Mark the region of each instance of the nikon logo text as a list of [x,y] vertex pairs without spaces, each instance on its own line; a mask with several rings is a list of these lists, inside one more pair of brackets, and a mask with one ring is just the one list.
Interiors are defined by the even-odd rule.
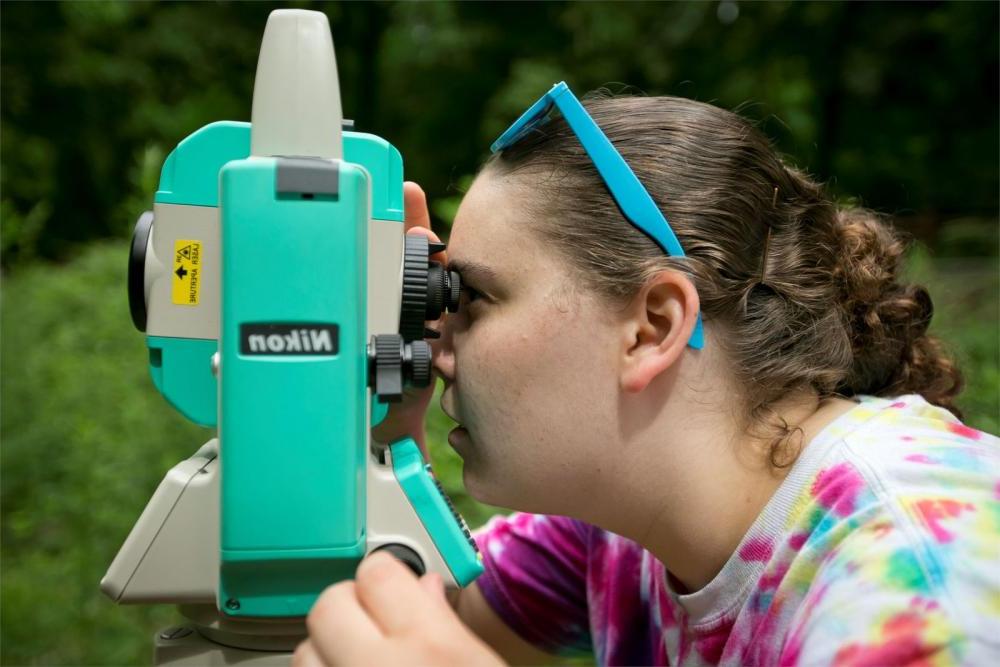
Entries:
[[245,324],[240,326],[241,348],[241,355],[311,355],[332,356],[337,354],[339,349],[338,325],[332,324],[300,323],[290,324],[271,323],[267,324]]

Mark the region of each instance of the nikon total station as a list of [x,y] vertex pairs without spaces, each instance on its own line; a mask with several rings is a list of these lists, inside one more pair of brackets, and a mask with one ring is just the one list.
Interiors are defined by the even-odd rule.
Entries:
[[412,438],[386,444],[373,441],[371,431],[408,384],[424,388],[431,382],[431,352],[424,324],[458,308],[459,276],[428,258],[440,249],[423,237],[404,235],[402,156],[379,136],[351,131],[342,114],[332,36],[324,13],[278,9],[268,19],[256,68],[251,123],[213,122],[185,138],[165,160],[153,207],[136,224],[127,273],[133,323],[146,334],[151,374],[157,390],[190,421],[217,429],[217,436],[167,473],[102,580],[101,589],[118,603],[175,603],[189,622],[156,634],[156,664],[283,664],[305,633],[304,618],[325,586],[352,577],[359,561],[374,550],[387,549],[419,573],[438,572],[449,586],[466,586],[482,572],[481,558],[465,524],[442,491]]

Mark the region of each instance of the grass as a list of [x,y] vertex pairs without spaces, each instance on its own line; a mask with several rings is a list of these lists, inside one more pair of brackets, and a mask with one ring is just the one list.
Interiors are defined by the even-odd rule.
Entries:
[[[5,279],[2,327],[2,533],[2,665],[109,665],[149,663],[153,631],[176,620],[176,612],[169,606],[118,607],[102,596],[97,585],[139,513],[168,468],[191,453],[213,434],[186,422],[156,392],[147,373],[143,336],[131,327],[124,287],[127,243],[92,244],[66,265],[27,265]],[[970,380],[963,403],[969,424],[997,434],[1000,429],[1000,375],[998,371],[998,260],[932,260],[927,252],[918,250],[913,261],[913,275],[929,286],[938,309],[932,330],[952,342]],[[444,442],[450,422],[434,405],[427,421],[436,473],[472,526],[483,522],[497,509],[477,504],[461,487],[461,462]]]

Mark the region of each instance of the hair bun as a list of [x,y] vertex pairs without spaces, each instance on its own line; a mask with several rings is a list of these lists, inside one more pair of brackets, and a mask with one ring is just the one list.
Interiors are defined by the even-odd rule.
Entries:
[[842,285],[843,293],[841,305],[850,328],[854,359],[851,370],[839,391],[850,394],[890,395],[914,392],[921,393],[928,401],[960,414],[953,401],[962,388],[962,376],[940,342],[926,334],[933,315],[933,303],[925,287],[899,282],[906,245],[892,228],[874,212],[862,208],[852,207],[837,211],[835,226],[840,248],[835,273]]

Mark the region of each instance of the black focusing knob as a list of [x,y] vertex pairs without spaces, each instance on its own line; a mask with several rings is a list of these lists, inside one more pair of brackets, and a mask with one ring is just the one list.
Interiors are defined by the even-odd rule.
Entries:
[[431,370],[432,354],[430,345],[425,341],[419,340],[406,344],[405,364],[404,369],[413,387],[422,388],[429,386],[431,379]]
[[427,293],[427,305],[426,316],[428,320],[437,320],[446,312],[457,312],[459,303],[461,288],[461,282],[459,274],[454,271],[447,271],[439,262],[431,261],[428,270]]
[[447,278],[448,290],[447,299],[445,305],[448,311],[453,313],[458,311],[461,291],[461,281],[460,274],[454,271],[447,271]]
[[427,387],[431,381],[431,368],[432,352],[428,342],[421,340],[406,343],[401,335],[395,334],[374,335],[368,346],[369,372],[369,384],[381,403],[398,402],[402,399],[404,386]]
[[441,264],[437,262],[430,262],[427,272],[427,286],[426,319],[430,321],[439,319],[445,311],[445,301],[446,293],[451,293],[448,289],[446,272]]
[[403,263],[402,294],[399,333],[407,341],[418,340],[422,338],[427,307],[428,283],[428,239],[421,235],[407,235],[405,239]]
[[152,211],[144,211],[135,224],[128,265],[128,279],[127,284],[130,313],[133,323],[140,332],[146,332],[147,312],[145,298],[145,266],[147,246],[154,221],[154,215]]
[[444,244],[428,241],[427,237],[420,235],[406,235],[404,250],[402,295],[399,332],[407,342],[423,339],[424,335],[424,322],[438,320],[446,312],[458,312],[461,282],[458,272],[446,270],[441,263],[429,260],[429,255],[443,251]]
[[406,546],[399,544],[389,544],[376,548],[372,553],[379,551],[386,551],[399,560],[413,571],[416,576],[421,576],[425,573],[426,569],[420,556],[412,549]]
[[398,402],[402,400],[403,380],[404,343],[401,336],[396,334],[373,335],[368,347],[369,367],[369,383],[381,403]]

